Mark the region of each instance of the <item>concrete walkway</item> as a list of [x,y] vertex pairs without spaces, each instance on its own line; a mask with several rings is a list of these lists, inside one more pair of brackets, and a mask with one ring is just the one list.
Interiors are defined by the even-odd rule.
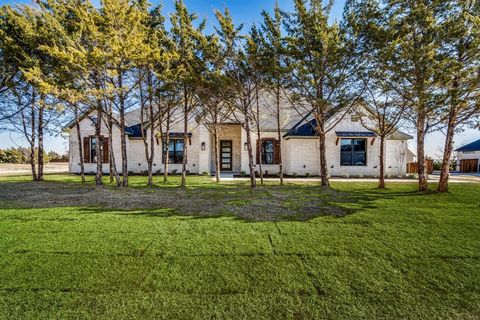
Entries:
[[[476,175],[468,175],[452,174],[450,177],[449,182],[456,183],[480,183],[480,176]],[[332,177],[329,181],[338,182],[378,182],[378,179],[374,178],[346,178]],[[222,173],[220,177],[220,181],[247,181],[250,179],[247,177],[233,177],[233,174],[226,174]],[[320,178],[316,177],[310,178],[284,178],[284,182],[321,182]],[[395,178],[393,179],[386,179],[386,182],[414,183],[418,180],[414,179],[401,179]],[[439,175],[431,174],[433,175],[429,175],[428,182],[438,182],[439,178]],[[264,181],[278,181],[278,178],[264,178]]]

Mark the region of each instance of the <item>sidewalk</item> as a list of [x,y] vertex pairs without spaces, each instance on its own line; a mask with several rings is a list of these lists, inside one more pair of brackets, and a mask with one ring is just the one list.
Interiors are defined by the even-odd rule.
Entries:
[[[449,182],[454,183],[480,183],[480,176],[470,175],[461,175],[455,174],[450,176]],[[329,181],[336,182],[378,182],[378,179],[374,178],[348,178],[332,177]],[[233,177],[233,174],[224,174],[222,173],[220,177],[220,181],[247,181],[250,179],[247,177]],[[321,181],[319,177],[314,177],[310,178],[284,178],[284,182],[319,182]],[[414,183],[418,180],[415,179],[400,179],[396,178],[390,179],[386,178],[386,182]],[[429,175],[428,180],[430,182],[438,182],[440,176],[436,175]],[[278,178],[264,178],[264,181],[278,181]],[[258,176],[256,180],[259,180]]]

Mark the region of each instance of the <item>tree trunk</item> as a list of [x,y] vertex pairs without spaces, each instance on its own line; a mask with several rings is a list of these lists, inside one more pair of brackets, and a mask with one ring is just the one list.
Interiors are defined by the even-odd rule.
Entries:
[[279,171],[280,185],[284,185],[283,176],[283,165],[282,150],[282,146],[281,125],[280,118],[281,120],[280,109],[280,85],[281,84],[277,83],[276,94],[276,105],[277,113],[276,111],[277,129],[278,145],[279,151],[278,149]]
[[99,186],[103,184],[103,157],[101,153],[101,134],[102,112],[102,108],[101,101],[97,98],[97,112],[95,128],[95,137],[96,145],[95,143],[96,161],[96,167],[97,165],[95,181],[96,186]]
[[379,189],[384,189],[385,187],[385,140],[385,136],[380,136],[380,149],[379,162],[380,160],[379,169]]
[[419,191],[428,191],[428,184],[425,167],[425,154],[424,150],[425,136],[425,118],[423,114],[420,114],[417,123],[417,158],[418,176],[419,182],[418,180]]
[[[259,105],[259,97],[258,88],[256,88],[256,109],[257,119],[256,123],[257,129],[258,140],[261,141],[260,120]],[[258,157],[259,161],[258,163],[259,171],[261,185],[265,184],[264,183],[264,179],[262,165],[262,159],[261,155]],[[260,149],[261,151],[261,147],[260,145]],[[259,150],[256,151],[259,152]]]
[[80,162],[80,172],[82,184],[86,183],[85,182],[85,171],[84,167],[83,148],[83,141],[80,129],[80,124],[78,116],[78,110],[76,105],[74,105],[75,120],[77,135],[78,147]]
[[326,157],[326,140],[324,124],[324,119],[323,115],[316,114],[315,116],[317,123],[317,129],[319,137],[319,151],[321,186],[323,188],[329,188],[329,181],[327,164]]
[[125,99],[123,89],[123,79],[121,71],[119,71],[118,81],[118,85],[121,93],[119,98],[120,108],[120,123],[121,145],[122,167],[122,186],[127,188],[128,184],[128,165],[126,141],[125,124]]
[[214,146],[215,166],[215,179],[216,183],[219,183],[220,181],[220,165],[219,152],[218,127],[216,123],[214,126]]
[[155,145],[154,146],[155,124],[154,114],[153,99],[153,90],[154,90],[152,82],[152,76],[150,72],[149,71],[148,78],[148,84],[149,92],[148,90],[149,102],[149,114],[151,131],[150,140],[150,157],[148,160],[148,184],[149,186],[153,186],[153,165]]
[[456,119],[457,115],[455,110],[455,106],[451,105],[450,109],[447,128],[447,133],[445,142],[443,158],[441,168],[441,172],[439,180],[438,189],[436,189],[440,192],[448,192],[449,169],[450,165],[450,161],[453,150],[453,142],[456,123]]
[[188,108],[189,110],[188,101],[188,94],[186,85],[184,85],[184,119],[183,117],[184,123],[184,144],[183,155],[182,166],[181,183],[181,187],[185,187],[186,185],[186,168],[187,162],[188,140]]
[[116,186],[119,187],[121,186],[121,180],[118,172],[116,166],[116,162],[114,153],[113,148],[113,136],[111,128],[109,131],[109,160],[111,173],[111,177],[114,177],[116,182]]
[[38,117],[38,169],[37,180],[39,181],[43,181],[44,158],[44,148],[43,144],[44,132],[44,115],[45,103],[44,99],[45,99],[44,95],[41,95],[40,100],[39,110]]
[[[169,154],[169,144],[170,138],[169,140],[170,128],[170,109],[168,109],[167,112],[166,126],[165,137],[163,137],[163,132],[162,134],[162,146],[164,154],[164,160],[163,158],[164,166],[163,181],[165,184],[168,180],[168,174]],[[161,127],[159,131],[162,131]],[[164,142],[165,144],[164,146],[163,144]]]
[[[36,131],[36,127],[35,106],[35,98],[33,95],[32,99],[31,110],[31,128],[30,149],[30,161],[32,173],[32,177],[33,181],[37,181],[37,176],[35,160],[35,149]],[[25,133],[27,136],[27,133],[25,129]],[[34,95],[34,93],[31,94]],[[23,111],[22,114],[23,116]]]
[[253,154],[251,138],[250,120],[248,116],[246,116],[245,119],[245,129],[247,137],[247,146],[249,161],[249,165],[250,185],[252,189],[257,187],[256,186],[255,169],[253,158]]

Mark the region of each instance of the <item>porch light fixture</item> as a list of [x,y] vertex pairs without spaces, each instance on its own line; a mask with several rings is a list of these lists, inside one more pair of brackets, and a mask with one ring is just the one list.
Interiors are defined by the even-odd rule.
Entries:
[[244,143],[244,151],[247,151],[248,144],[246,143]]
[[204,142],[202,142],[201,145],[201,150],[204,151],[206,147],[206,143]]

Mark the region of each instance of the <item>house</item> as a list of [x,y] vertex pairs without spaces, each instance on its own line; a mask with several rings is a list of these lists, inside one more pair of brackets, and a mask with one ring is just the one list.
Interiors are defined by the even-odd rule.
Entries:
[[[255,125],[251,137],[254,147],[254,159],[256,164],[262,162],[263,171],[269,174],[278,174],[279,143],[281,146],[285,175],[319,175],[319,142],[315,130],[315,121],[308,117],[300,117],[294,109],[285,108],[282,113],[281,122],[282,131],[280,142],[276,129],[276,119],[267,108],[267,104],[263,101],[260,122],[260,139]],[[379,171],[379,162],[380,140],[375,134],[364,127],[358,117],[358,109],[365,111],[363,107],[357,107],[345,116],[340,112],[331,116],[328,120],[328,125],[333,128],[326,134],[328,170],[332,176],[377,176]],[[248,173],[247,134],[239,121],[226,121],[219,126],[220,154],[221,172]],[[214,142],[213,137],[206,126],[196,121],[193,115],[189,121],[189,134],[187,154],[187,171],[194,174],[212,174],[215,170]],[[134,173],[147,171],[144,142],[141,137],[139,110],[135,110],[127,114],[126,126],[128,170]],[[413,161],[407,143],[411,136],[398,131],[387,137],[385,153],[386,175],[401,176],[406,175],[406,163]],[[95,136],[95,112],[83,116],[80,121],[80,128],[86,173],[92,173],[96,171]],[[170,129],[169,172],[181,172],[184,142],[183,137],[183,126],[181,121],[174,121]],[[80,173],[79,151],[75,122],[68,124],[70,135],[69,142],[70,164],[69,169],[71,173]],[[108,141],[107,128],[102,128],[103,149],[107,151],[109,143],[112,144],[117,170],[121,169],[120,129],[114,126],[112,142]],[[160,132],[152,132],[150,126],[146,131],[147,136],[155,134],[155,152],[153,164],[154,172],[163,172],[162,142],[158,137]],[[108,162],[108,151],[103,153],[104,162]],[[104,164],[103,169],[107,173],[110,167]]]
[[457,154],[457,170],[464,173],[473,172],[480,172],[480,139],[473,142],[463,146],[455,150]]

